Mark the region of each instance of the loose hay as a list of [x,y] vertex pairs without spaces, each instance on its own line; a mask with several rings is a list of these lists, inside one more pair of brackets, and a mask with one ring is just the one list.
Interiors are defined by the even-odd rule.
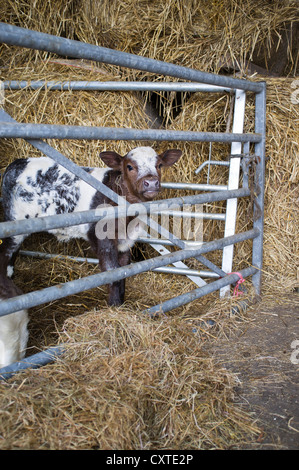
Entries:
[[141,314],[123,309],[103,309],[99,311],[92,311],[66,322],[60,340],[67,344],[67,355],[52,365],[39,370],[22,373],[10,384],[0,384],[2,403],[0,414],[0,426],[1,430],[0,447],[4,449],[151,449],[200,449],[211,448],[224,449],[259,432],[248,417],[230,403],[233,393],[234,377],[225,370],[216,367],[208,356],[202,351],[197,336],[175,319],[153,321]]

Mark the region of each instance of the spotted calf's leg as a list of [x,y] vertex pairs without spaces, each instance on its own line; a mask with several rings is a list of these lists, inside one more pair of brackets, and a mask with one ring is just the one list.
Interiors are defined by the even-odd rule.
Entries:
[[[120,267],[118,259],[118,255],[117,244],[116,240],[111,239],[107,238],[103,239],[97,239],[95,232],[95,225],[90,228],[88,234],[88,238],[92,249],[96,255],[99,261],[99,266],[102,272],[109,271]],[[122,297],[123,285],[122,280],[108,284],[108,305],[113,306],[117,306],[123,303]]]
[[12,278],[14,271],[14,265],[17,254],[21,245],[23,241],[26,237],[26,235],[18,235],[18,236],[3,238],[0,245],[0,274],[7,277]]
[[[131,260],[131,255],[130,250],[127,251],[118,253],[118,262],[121,268],[122,267],[130,264]],[[126,280],[125,278],[120,281],[120,295],[121,303],[124,303],[125,297],[125,288]]]
[[[118,254],[117,249],[115,245],[112,240],[107,240],[106,243],[101,243],[104,241],[101,241],[98,259],[99,259],[99,265],[102,271],[110,271],[119,268],[120,266],[118,259]],[[124,280],[122,279],[108,284],[108,305],[113,306],[117,306],[121,305],[124,301],[124,291],[125,287]]]

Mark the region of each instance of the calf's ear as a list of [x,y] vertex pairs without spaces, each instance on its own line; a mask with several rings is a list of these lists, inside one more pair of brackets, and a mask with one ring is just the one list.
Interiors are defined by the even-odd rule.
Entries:
[[104,151],[100,153],[100,157],[106,165],[110,168],[117,169],[121,169],[121,165],[123,157],[117,153],[113,151]]
[[177,162],[181,156],[182,155],[182,151],[178,149],[168,149],[170,150],[166,150],[164,153],[160,154],[160,159],[161,157],[164,166],[170,166]]

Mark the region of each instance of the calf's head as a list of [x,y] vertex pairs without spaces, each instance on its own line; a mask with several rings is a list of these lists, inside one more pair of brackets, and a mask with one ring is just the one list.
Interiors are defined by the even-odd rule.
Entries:
[[172,165],[178,161],[182,154],[181,150],[175,149],[169,149],[159,155],[150,147],[137,147],[127,153],[124,157],[113,151],[105,151],[100,153],[100,157],[108,167],[121,171],[122,177],[122,181],[131,197],[136,198],[141,201],[153,200],[161,189],[161,171],[163,167],[167,167]]

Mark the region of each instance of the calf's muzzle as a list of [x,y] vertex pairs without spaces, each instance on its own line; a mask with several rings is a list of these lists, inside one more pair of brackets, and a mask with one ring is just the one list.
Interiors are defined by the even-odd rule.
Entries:
[[155,191],[153,192],[159,191],[160,187],[160,182],[158,178],[147,178],[143,180],[143,187],[145,191]]

